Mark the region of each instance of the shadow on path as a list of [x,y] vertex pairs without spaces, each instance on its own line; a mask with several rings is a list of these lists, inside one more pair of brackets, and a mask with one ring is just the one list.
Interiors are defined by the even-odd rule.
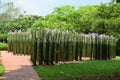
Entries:
[[2,63],[5,69],[4,75],[0,77],[0,80],[40,80],[40,79],[33,69],[32,66],[32,64],[30,62],[30,56],[18,56],[14,55],[11,53],[7,53],[7,51],[2,51]]

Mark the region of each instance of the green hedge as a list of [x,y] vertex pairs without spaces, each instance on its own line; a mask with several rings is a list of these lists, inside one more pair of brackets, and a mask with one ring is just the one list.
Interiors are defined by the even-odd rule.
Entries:
[[115,58],[115,52],[116,42],[116,38],[114,38],[114,37],[102,34],[100,35],[95,33],[91,34],[79,34],[75,32],[67,31],[63,31],[55,29],[52,30],[48,29],[42,29],[42,28],[38,30],[34,30],[31,32],[17,33],[9,34],[8,38],[9,50],[15,54],[31,54],[31,60],[35,66],[37,61],[40,65],[45,63],[45,64],[49,65],[50,64],[58,63],[60,61],[64,61],[62,62],[77,60],[75,61],[82,60],[82,57],[89,57],[92,61],[93,59],[98,60],[107,60]]

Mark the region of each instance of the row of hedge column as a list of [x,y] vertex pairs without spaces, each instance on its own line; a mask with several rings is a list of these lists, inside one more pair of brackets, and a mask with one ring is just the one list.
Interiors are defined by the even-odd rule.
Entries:
[[10,51],[15,53],[13,54],[18,54],[18,55],[22,54],[27,55],[31,55],[31,59],[34,65],[38,64],[40,65],[45,64],[50,65],[50,64],[52,65],[61,61],[63,62],[77,60],[75,61],[82,60],[82,57],[90,57],[90,60],[108,60],[114,58],[115,58],[115,52],[116,40],[114,37],[105,35],[103,34],[99,35],[94,33],[92,34],[79,34],[75,32],[67,31],[62,31],[55,29],[52,30],[48,29],[40,29],[38,30],[34,30],[29,33],[25,32],[21,33],[15,33],[9,34],[8,38],[9,50]]

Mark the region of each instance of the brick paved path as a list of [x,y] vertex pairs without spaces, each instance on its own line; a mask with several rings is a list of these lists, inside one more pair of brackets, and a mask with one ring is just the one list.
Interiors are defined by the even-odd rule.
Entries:
[[11,53],[7,53],[7,51],[1,51],[2,55],[1,53],[2,57],[2,64],[3,64],[5,68],[5,72],[3,76],[1,78],[0,76],[0,80],[40,80],[40,79],[33,69],[31,65],[32,65],[30,62],[30,57],[28,56],[16,56]]

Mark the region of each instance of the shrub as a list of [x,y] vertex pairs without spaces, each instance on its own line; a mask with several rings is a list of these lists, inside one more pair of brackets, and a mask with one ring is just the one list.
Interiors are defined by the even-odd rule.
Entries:
[[0,34],[0,42],[4,42],[7,43],[7,36],[9,35],[5,34]]
[[3,65],[0,64],[0,77],[4,72],[4,70]]
[[1,43],[0,41],[0,50],[7,50],[8,46],[6,43]]

